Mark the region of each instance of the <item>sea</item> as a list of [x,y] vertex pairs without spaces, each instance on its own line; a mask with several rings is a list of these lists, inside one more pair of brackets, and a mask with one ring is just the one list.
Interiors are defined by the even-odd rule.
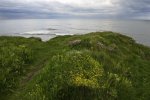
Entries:
[[149,46],[150,46],[150,20],[124,20],[98,19],[2,19],[4,20],[0,20],[0,36],[14,36],[33,37],[39,37],[44,41],[46,41],[57,36],[70,35],[79,34],[86,34],[92,32],[96,32],[111,31],[120,33],[131,37],[139,43]]

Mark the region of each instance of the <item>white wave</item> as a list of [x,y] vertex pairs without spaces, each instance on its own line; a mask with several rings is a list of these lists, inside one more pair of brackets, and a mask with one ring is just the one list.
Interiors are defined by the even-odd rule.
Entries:
[[53,34],[51,31],[45,30],[40,30],[36,31],[32,31],[28,32],[20,33],[22,35],[56,35],[53,31]]
[[58,36],[62,36],[67,35],[73,35],[75,34],[67,33],[54,33]]
[[62,30],[52,30],[54,31],[48,30],[39,30],[35,31],[31,31],[22,33],[19,34],[22,35],[54,35],[58,36],[69,35],[75,35],[73,34],[72,34],[69,32]]

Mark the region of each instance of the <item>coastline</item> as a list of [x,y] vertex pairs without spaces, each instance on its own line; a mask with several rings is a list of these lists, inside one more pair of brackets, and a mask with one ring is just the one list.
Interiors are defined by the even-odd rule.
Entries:
[[[36,31],[33,33],[27,32],[23,33],[19,34],[21,33],[7,34],[0,34],[0,36],[6,36],[10,37],[8,36],[15,37],[19,37],[32,38],[30,37],[40,38],[43,42],[50,41],[48,40],[52,39],[56,37],[63,36],[69,35],[67,36],[81,35],[85,35],[90,33],[94,33],[95,32],[82,33],[68,34],[70,33],[65,34],[64,32],[64,34],[60,33],[56,33],[50,34],[51,33],[46,33],[40,32],[42,33],[36,33]],[[150,47],[150,41],[147,41],[147,39],[143,40],[145,39],[141,39],[142,36],[144,38],[141,34],[140,38],[139,35],[137,38],[135,35],[131,35],[130,33],[130,35],[126,33],[114,32],[117,33],[128,36],[128,37],[132,37],[136,42],[142,45],[144,45]],[[111,31],[95,31],[98,32],[113,32]]]

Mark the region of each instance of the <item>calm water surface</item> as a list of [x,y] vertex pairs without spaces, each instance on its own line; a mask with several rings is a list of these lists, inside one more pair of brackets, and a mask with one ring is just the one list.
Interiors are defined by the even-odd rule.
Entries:
[[86,19],[86,20],[81,19],[83,20],[78,19],[74,20],[70,19],[66,20],[66,19],[25,19],[22,19],[18,20],[0,20],[0,35],[11,35],[29,37],[33,36],[36,37],[40,37],[44,40],[47,40],[54,37],[58,35],[68,35],[79,34],[83,34],[91,32],[100,31],[110,31],[119,32],[126,35],[133,37],[137,42],[150,46],[150,21],[134,20],[90,20]]

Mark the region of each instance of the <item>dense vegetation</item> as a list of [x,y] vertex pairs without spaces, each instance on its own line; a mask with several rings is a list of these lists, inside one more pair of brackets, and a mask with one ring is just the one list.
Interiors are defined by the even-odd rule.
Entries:
[[0,96],[2,96],[10,93],[14,91],[20,83],[19,83],[22,77],[20,76],[24,76],[30,69],[32,69],[34,68],[30,65],[33,65],[38,62],[35,61],[37,61],[39,62],[37,58],[38,57],[42,56],[40,52],[39,54],[39,50],[41,52],[42,50],[42,48],[40,47],[44,46],[40,39],[33,38],[27,39],[20,37],[6,37],[2,36],[1,38],[0,36]]
[[[132,38],[117,33],[107,32],[97,32],[84,35],[67,36],[63,36],[57,37],[46,42],[43,42],[36,38],[29,38],[29,39],[18,37],[0,37],[0,90],[1,98],[5,100],[70,100],[150,100],[150,48],[136,43]],[[28,73],[35,74],[28,77]]]

